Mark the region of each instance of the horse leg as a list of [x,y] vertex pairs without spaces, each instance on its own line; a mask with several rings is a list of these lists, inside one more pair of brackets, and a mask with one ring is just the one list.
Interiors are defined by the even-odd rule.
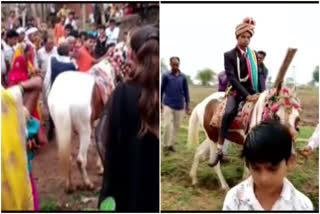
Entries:
[[223,190],[227,191],[229,190],[229,186],[226,181],[222,173],[220,165],[220,161],[214,168],[215,171],[219,179],[219,181]]
[[[96,143],[95,133],[96,132],[92,131],[91,140],[95,146],[96,148],[96,165],[98,169],[98,175],[102,175],[104,171],[104,169],[100,155],[98,149],[98,145]],[[92,127],[93,127],[92,130],[94,130],[94,127],[97,125],[93,124]]]
[[190,171],[189,176],[191,177],[192,181],[192,185],[196,185],[198,181],[197,180],[197,171],[200,159],[207,154],[208,154],[209,150],[209,145],[210,141],[207,139],[204,141],[203,141],[197,149],[196,153],[194,157],[194,159],[191,170]]
[[217,143],[210,141],[209,147],[210,151],[209,155],[210,154],[209,158],[210,156],[208,164],[211,168],[213,166],[209,165],[213,162],[215,157],[216,157],[217,153]]
[[72,193],[74,189],[73,188],[71,177],[71,160],[70,162],[71,154],[71,139],[72,127],[70,115],[68,112],[62,110],[56,109],[59,107],[53,104],[50,108],[50,112],[52,116],[52,118],[56,127],[56,132],[58,148],[58,152],[60,161],[66,180],[65,192],[68,193]]
[[98,173],[99,175],[103,175],[104,169],[100,155],[98,153],[96,162],[98,169]]
[[[222,189],[226,191],[229,190],[229,187],[222,173],[220,165],[220,160],[217,165],[214,168],[215,171],[219,179],[219,181],[221,185]],[[211,141],[209,141],[210,157],[209,163],[211,163],[210,161],[214,160],[213,159],[217,154],[217,144]]]
[[91,127],[89,122],[89,120],[85,126],[84,124],[80,130],[80,147],[77,159],[77,164],[83,180],[86,187],[90,190],[92,190],[94,187],[93,183],[90,180],[88,176],[86,168],[87,162],[87,154],[91,140]]

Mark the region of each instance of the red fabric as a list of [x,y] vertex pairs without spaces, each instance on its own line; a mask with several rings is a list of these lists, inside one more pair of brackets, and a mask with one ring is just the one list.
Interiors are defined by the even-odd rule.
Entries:
[[88,51],[83,45],[79,50],[79,57],[77,59],[77,63],[79,67],[79,71],[83,72],[87,72],[92,67],[94,58],[91,55]]
[[28,78],[27,63],[24,57],[25,56],[18,56],[13,63],[13,65],[11,71],[9,72],[8,79],[8,86],[12,86],[18,84],[23,81],[27,80]]
[[65,31],[64,27],[61,23],[57,23],[59,24],[56,24],[54,29],[55,39],[55,44],[57,45],[60,38],[65,37]]

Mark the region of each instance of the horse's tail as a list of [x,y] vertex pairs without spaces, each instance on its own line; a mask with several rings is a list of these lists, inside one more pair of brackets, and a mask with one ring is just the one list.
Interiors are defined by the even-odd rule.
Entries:
[[50,114],[52,118],[55,127],[56,135],[56,140],[58,147],[58,153],[62,166],[69,168],[67,167],[69,167],[71,151],[71,145],[72,125],[71,116],[69,108],[63,105],[57,105],[57,103],[51,102],[50,104],[50,95],[48,101]]
[[194,108],[192,112],[191,116],[189,120],[188,135],[188,140],[187,145],[188,149],[191,149],[193,146],[198,144],[199,138],[198,140],[199,124],[200,126],[199,121],[200,123],[198,116],[196,108]]

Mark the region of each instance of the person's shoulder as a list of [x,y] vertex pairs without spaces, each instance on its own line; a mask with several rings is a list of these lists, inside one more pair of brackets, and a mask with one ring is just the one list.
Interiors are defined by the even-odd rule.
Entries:
[[300,210],[313,210],[313,205],[310,199],[304,194],[295,188],[293,184],[286,178],[285,177],[285,181],[286,185],[288,185],[290,189],[290,192],[295,195],[293,195],[293,199],[297,209]]
[[184,73],[180,71],[180,73],[181,77],[185,79],[186,81],[187,79],[187,75]]
[[41,47],[38,51],[38,54],[43,54],[45,50],[45,47]]
[[241,182],[235,186],[230,189],[227,193],[224,203],[224,207],[231,206],[231,207],[236,203],[240,203],[240,201],[245,200],[246,196],[247,198],[247,192],[250,190],[247,188],[250,188],[250,182],[253,182],[249,179],[253,179],[250,177],[245,180]]
[[224,55],[227,56],[233,55],[236,50],[236,48],[234,48],[230,50],[225,52]]
[[247,180],[245,180],[235,186],[228,191],[224,200],[223,205],[223,210],[237,210],[239,206],[240,202],[245,196],[246,188],[247,184]]

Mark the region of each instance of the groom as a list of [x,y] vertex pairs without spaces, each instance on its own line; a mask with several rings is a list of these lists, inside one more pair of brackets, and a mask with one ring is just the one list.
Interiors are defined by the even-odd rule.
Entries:
[[256,96],[251,96],[259,92],[260,84],[258,78],[258,71],[257,64],[256,53],[249,48],[248,46],[252,37],[254,33],[255,21],[251,18],[248,17],[243,20],[243,22],[236,27],[235,33],[237,41],[237,46],[233,49],[225,53],[224,54],[224,61],[225,71],[228,79],[232,87],[231,93],[227,96],[227,102],[224,115],[222,121],[218,143],[217,147],[218,149],[217,155],[209,165],[213,167],[223,158],[223,154],[222,150],[224,141],[228,136],[228,130],[229,126],[237,115],[239,103],[246,100],[248,101],[252,101],[256,100]]

